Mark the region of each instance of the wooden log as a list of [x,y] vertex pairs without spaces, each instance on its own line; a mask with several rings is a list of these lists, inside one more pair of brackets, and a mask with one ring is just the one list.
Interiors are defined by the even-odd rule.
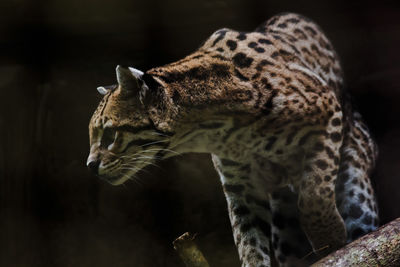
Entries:
[[187,267],[209,267],[209,265],[207,261],[200,250],[198,248],[194,241],[194,240],[196,236],[195,234],[193,235],[187,232],[182,235],[173,241],[173,244],[174,248],[178,253],[180,257],[183,261]]
[[377,230],[366,235],[356,240],[342,248],[330,254],[312,265],[312,267],[341,266],[346,266],[368,267],[375,266],[396,267],[400,266],[400,218],[399,218],[381,227]]

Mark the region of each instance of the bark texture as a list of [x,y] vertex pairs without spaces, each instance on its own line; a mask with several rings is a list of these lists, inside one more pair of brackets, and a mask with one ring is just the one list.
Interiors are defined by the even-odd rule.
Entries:
[[173,243],[175,249],[187,267],[209,267],[209,265],[207,261],[200,250],[198,248],[194,241],[195,235],[189,234],[191,233],[186,232],[186,233],[177,238]]
[[312,267],[341,266],[352,266],[363,267],[380,266],[391,267],[400,266],[400,218],[397,219],[379,228],[378,230],[368,234],[356,240],[342,248],[334,252],[312,265]]

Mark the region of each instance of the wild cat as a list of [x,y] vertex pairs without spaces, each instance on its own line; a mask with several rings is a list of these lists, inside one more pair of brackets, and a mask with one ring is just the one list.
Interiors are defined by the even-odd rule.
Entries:
[[196,52],[176,62],[143,72],[133,68],[116,67],[118,85],[98,88],[104,96],[89,123],[90,153],[87,164],[91,170],[114,185],[122,184],[155,160],[171,157],[177,153],[196,152],[210,153],[224,190],[235,241],[243,266],[270,266],[270,258],[273,254],[281,266],[296,266],[307,263],[301,260],[310,250],[323,255],[376,228],[378,224],[377,206],[370,179],[377,155],[377,148],[359,113],[353,110],[343,90],[343,75],[337,55],[328,39],[315,23],[301,15],[285,13],[273,17],[252,32],[239,32],[228,29],[217,30]]

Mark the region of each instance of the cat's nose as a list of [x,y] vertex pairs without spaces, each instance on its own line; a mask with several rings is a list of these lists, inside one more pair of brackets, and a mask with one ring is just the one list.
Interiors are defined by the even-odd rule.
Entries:
[[91,172],[97,175],[98,174],[99,164],[100,166],[100,161],[98,160],[88,160],[87,165],[87,166]]

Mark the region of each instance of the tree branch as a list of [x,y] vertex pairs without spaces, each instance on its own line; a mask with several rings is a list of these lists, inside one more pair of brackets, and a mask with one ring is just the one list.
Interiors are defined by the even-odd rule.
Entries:
[[341,266],[355,266],[359,267],[366,266],[380,266],[391,267],[400,266],[400,218],[399,218],[381,227],[377,230],[366,235],[356,240],[342,248],[334,252],[312,265],[312,267]]
[[173,241],[174,248],[178,253],[181,258],[187,267],[209,267],[209,265],[202,253],[198,248],[194,241],[193,241],[196,235],[193,235],[187,232],[186,233],[177,238],[175,241]]

